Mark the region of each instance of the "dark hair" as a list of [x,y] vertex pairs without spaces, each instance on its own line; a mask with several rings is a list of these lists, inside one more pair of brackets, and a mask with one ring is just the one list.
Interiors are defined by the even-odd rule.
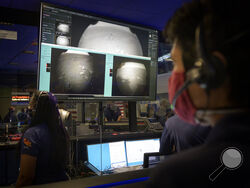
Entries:
[[47,124],[50,134],[50,138],[52,142],[51,146],[52,146],[50,159],[53,164],[53,166],[60,167],[65,167],[66,161],[67,163],[68,151],[68,135],[64,127],[63,127],[59,112],[57,106],[57,102],[55,97],[52,93],[36,91],[33,95],[31,99],[30,105],[34,112],[34,114],[31,121],[30,127],[36,126],[43,123]]
[[185,69],[188,70],[194,65],[197,55],[195,44],[195,31],[198,26],[202,24],[204,28],[204,40],[208,55],[215,51],[219,51],[224,55],[227,60],[226,71],[230,81],[230,92],[229,96],[235,104],[248,107],[250,106],[250,92],[249,94],[250,80],[249,73],[250,69],[249,56],[248,58],[250,37],[250,22],[248,18],[248,13],[250,9],[249,2],[244,0],[200,0],[193,0],[192,2],[184,4],[181,8],[177,10],[164,29],[164,35],[166,39],[172,42],[176,40],[183,53],[182,57]]

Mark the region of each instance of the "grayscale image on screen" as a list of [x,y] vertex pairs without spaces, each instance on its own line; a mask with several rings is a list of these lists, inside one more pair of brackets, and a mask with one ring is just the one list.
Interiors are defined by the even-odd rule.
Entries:
[[105,59],[105,55],[90,53],[83,52],[70,50],[65,50],[53,48],[51,58],[51,73],[50,90],[55,93],[63,93],[68,94],[66,93],[79,94],[104,94],[104,81]]
[[119,57],[114,57],[113,79],[112,91],[112,95],[115,96],[147,96],[149,93],[149,69],[150,61],[131,58]]

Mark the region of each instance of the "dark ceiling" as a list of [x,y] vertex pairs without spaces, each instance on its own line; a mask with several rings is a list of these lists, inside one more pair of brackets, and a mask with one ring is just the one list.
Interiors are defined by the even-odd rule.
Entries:
[[[29,87],[36,84],[36,76],[38,57],[38,44],[39,18],[40,0],[0,0],[0,29],[5,30],[17,31],[17,40],[0,39],[0,74],[1,72],[0,81],[0,85],[9,85],[21,87]],[[175,10],[188,0],[119,0],[48,0],[44,2],[71,8],[86,12],[93,13],[97,15],[104,16],[123,21],[148,26],[162,31],[167,20],[171,17]],[[27,86],[27,81],[31,81]]]
[[[159,30],[162,30],[166,22],[180,5],[187,0],[47,0],[47,2],[54,4],[72,8],[109,17],[149,26],[150,26]],[[10,8],[26,10],[35,12],[39,12],[40,6],[40,0],[0,0],[0,6]]]

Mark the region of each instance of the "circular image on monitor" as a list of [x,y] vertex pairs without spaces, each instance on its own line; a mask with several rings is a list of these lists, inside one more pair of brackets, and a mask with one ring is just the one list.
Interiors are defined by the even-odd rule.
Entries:
[[56,40],[56,44],[65,46],[69,46],[69,38],[66,36],[58,36]]
[[58,31],[64,34],[68,34],[70,30],[70,28],[68,24],[62,23],[58,23],[57,27],[57,31]]
[[51,68],[49,72],[47,71],[50,75],[50,91],[56,94],[78,94],[82,95],[103,94],[104,90],[105,60],[105,55],[101,54],[91,53],[86,52],[77,50],[68,50],[56,48],[52,48],[51,59]]
[[67,52],[63,52],[60,56],[58,60],[57,59],[58,71],[60,72],[58,80],[58,84],[62,86],[63,87],[65,91],[70,91],[76,93],[78,93],[88,88],[92,78],[93,68],[93,62],[92,57],[88,53],[72,51],[68,50]]
[[120,67],[117,70],[116,78],[117,82],[117,85],[120,91],[123,95],[133,96],[134,95],[143,95],[143,93],[145,89],[147,78],[146,80],[147,74],[147,73],[145,65],[141,63],[131,62],[124,62],[126,63],[122,63]]
[[83,48],[92,49],[103,52],[108,53],[121,54],[143,56],[142,47],[138,38],[134,33],[132,33],[129,27],[122,26],[105,22],[99,21],[97,23],[93,25],[89,25],[83,33],[81,37],[79,42],[78,47]]

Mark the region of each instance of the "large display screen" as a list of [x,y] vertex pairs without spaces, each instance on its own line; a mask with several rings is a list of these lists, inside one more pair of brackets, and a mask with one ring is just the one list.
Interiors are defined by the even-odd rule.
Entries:
[[157,30],[116,21],[71,10],[44,3],[41,3],[40,39],[39,70],[38,89],[52,92],[57,95],[64,96],[70,98],[89,98],[133,100],[155,100],[156,91],[157,58],[158,44],[158,35]]

